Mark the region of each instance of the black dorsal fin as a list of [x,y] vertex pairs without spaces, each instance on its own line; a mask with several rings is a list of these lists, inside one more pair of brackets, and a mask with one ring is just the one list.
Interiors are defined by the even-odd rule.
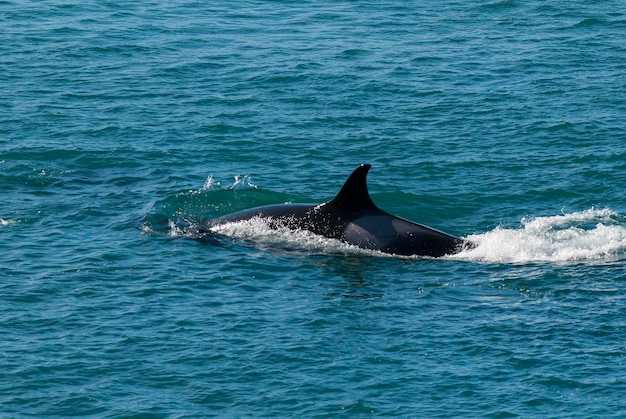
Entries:
[[337,209],[345,211],[356,212],[366,212],[378,209],[369,196],[366,179],[371,165],[367,164],[362,164],[355,169],[346,181],[341,189],[335,198],[327,203]]

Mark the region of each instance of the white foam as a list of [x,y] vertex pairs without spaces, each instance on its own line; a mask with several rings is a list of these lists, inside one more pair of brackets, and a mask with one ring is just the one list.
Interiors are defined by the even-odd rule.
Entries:
[[383,254],[379,252],[375,252],[350,245],[339,240],[324,237],[305,230],[293,230],[286,227],[281,227],[271,226],[266,218],[254,217],[252,219],[222,224],[212,227],[211,231],[237,239],[254,242],[255,245],[275,247],[280,248],[295,248],[320,253]]
[[0,219],[0,227],[1,227],[17,223],[18,221],[19,220],[14,220],[8,219],[10,220]]
[[609,209],[597,210],[593,208],[587,211],[530,219],[522,219],[520,228],[514,229],[498,227],[491,231],[481,234],[469,235],[467,239],[477,244],[476,248],[464,251],[452,257],[462,259],[498,263],[555,262],[571,262],[616,259],[624,257],[626,250],[626,229],[622,217]]

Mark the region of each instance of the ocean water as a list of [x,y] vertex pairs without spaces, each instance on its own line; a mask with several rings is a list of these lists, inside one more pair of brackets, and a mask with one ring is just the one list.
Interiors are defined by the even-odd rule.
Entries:
[[[0,417],[335,417],[339,416],[454,417],[623,417],[626,413],[626,56],[626,6],[625,2],[415,1],[71,2],[0,1]],[[369,188],[374,202],[386,211],[477,242],[476,249],[440,259],[403,258],[363,251],[302,232],[274,232],[258,222],[231,226],[202,239],[193,234],[194,223],[255,205],[288,202],[322,202],[333,197],[353,169],[362,163],[370,163]]]

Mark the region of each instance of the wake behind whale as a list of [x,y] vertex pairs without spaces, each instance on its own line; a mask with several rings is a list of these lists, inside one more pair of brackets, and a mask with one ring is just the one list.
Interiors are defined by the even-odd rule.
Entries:
[[521,226],[516,228],[498,227],[485,233],[470,235],[466,238],[477,245],[473,247],[451,257],[458,259],[495,263],[570,262],[602,262],[623,260],[626,256],[626,218],[608,208],[602,209],[592,208],[588,210],[552,216],[525,218],[521,220]]

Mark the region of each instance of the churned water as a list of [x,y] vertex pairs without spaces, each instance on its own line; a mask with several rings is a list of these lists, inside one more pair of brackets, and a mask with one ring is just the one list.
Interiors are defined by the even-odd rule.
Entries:
[[[626,5],[623,1],[477,1],[130,2],[0,1],[0,402],[2,417],[334,417],[339,415],[417,417],[624,417],[626,411]],[[286,202],[320,202],[332,198],[359,163],[373,164],[368,180],[373,200],[384,210],[477,242],[476,249],[440,259],[400,258],[363,251],[302,232],[273,232],[260,222],[232,225],[201,239],[193,235],[193,223],[255,205]]]

